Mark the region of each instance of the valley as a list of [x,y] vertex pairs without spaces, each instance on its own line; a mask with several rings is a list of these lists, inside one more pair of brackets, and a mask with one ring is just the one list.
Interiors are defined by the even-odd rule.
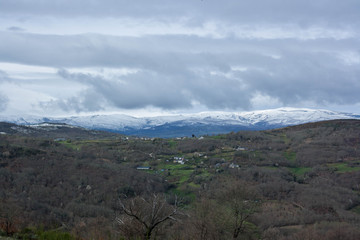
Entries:
[[[359,227],[360,221],[360,121],[348,119],[316,122],[264,131],[243,131],[226,134],[170,138],[138,137],[85,129],[61,124],[45,124],[38,126],[23,126],[7,123],[0,123],[0,234],[22,239],[51,239],[40,237],[49,234],[64,239],[246,239],[358,239],[360,235]],[[152,228],[150,223],[158,221],[164,219]],[[156,208],[158,215],[151,214]]]

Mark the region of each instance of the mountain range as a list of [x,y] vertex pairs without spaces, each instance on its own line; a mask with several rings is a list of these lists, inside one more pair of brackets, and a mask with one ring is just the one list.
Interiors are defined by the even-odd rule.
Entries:
[[0,115],[0,121],[8,122],[23,125],[34,125],[42,123],[63,123],[95,130],[102,130],[129,135],[152,137],[162,137],[166,138],[173,137],[211,135],[243,130],[264,130],[277,128],[318,121],[340,119],[360,119],[360,115],[325,110],[302,108],[279,108],[276,109],[241,112],[204,112],[193,114],[187,114],[152,117],[135,117],[122,114],[102,115],[80,116],[61,117],[25,116],[4,116]]

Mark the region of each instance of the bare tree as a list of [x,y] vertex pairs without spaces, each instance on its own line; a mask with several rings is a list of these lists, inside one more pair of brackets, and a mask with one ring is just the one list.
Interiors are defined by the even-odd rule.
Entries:
[[152,194],[151,196],[147,196],[143,197],[138,196],[128,200],[124,201],[120,201],[120,206],[123,214],[116,219],[120,226],[120,229],[125,236],[130,237],[141,237],[144,239],[150,239],[154,232],[159,229],[159,226],[168,221],[176,221],[176,216],[179,215],[179,203],[176,196],[173,204],[169,204],[166,200],[166,196],[161,194]]
[[229,238],[228,234],[224,232],[224,221],[226,216],[219,205],[213,199],[203,198],[196,202],[193,208],[185,222],[184,233],[186,235],[182,234],[183,239],[213,240],[218,239],[224,239]]
[[255,234],[256,228],[254,224],[252,223],[251,218],[258,210],[261,202],[254,188],[247,183],[248,182],[243,182],[236,179],[228,179],[217,183],[211,188],[215,189],[216,198],[223,211],[228,218],[224,221],[224,225],[229,233],[231,233],[232,238],[235,239],[250,238],[251,235]]
[[256,198],[256,194],[250,190],[250,188],[243,184],[236,184],[231,187],[225,195],[227,199],[226,203],[228,204],[230,211],[231,220],[230,220],[233,231],[233,239],[238,239],[239,235],[245,233],[248,227],[247,223],[249,219],[257,210],[259,206],[259,202]]

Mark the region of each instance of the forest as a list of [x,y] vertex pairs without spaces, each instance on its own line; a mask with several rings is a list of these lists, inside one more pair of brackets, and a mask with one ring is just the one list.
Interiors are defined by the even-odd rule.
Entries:
[[212,239],[288,239],[292,240],[335,239],[360,239],[360,120],[334,120],[306,124],[265,131],[244,131],[212,136],[194,136],[190,138],[142,138],[82,129],[55,126],[45,131],[0,122],[0,235],[6,239]]

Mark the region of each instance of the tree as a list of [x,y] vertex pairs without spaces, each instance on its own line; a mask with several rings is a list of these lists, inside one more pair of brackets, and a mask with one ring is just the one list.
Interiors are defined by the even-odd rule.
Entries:
[[227,194],[228,202],[232,215],[233,238],[237,239],[240,233],[244,233],[248,230],[249,226],[247,222],[252,215],[256,212],[259,206],[259,200],[256,199],[256,194],[249,189],[249,188],[244,185],[239,184],[230,189]]
[[233,239],[237,239],[243,235],[253,234],[255,229],[254,228],[255,226],[250,222],[250,218],[256,213],[260,205],[260,201],[257,196],[256,192],[248,186],[246,182],[225,182],[225,185],[223,186],[223,190],[217,193],[222,195],[217,199],[221,202],[228,217],[227,224],[229,231],[231,231],[232,237]]
[[138,196],[128,200],[124,201],[120,201],[120,205],[122,213],[122,215],[116,219],[119,224],[120,229],[125,236],[130,238],[135,237],[140,237],[144,239],[150,239],[154,232],[164,223],[168,221],[176,221],[176,216],[179,215],[178,199],[175,197],[173,205],[168,203],[165,195],[159,194],[151,194],[153,195],[142,197]]
[[20,211],[20,209],[13,203],[9,201],[3,200],[1,201],[0,202],[0,230],[1,230],[8,236],[10,236],[14,234],[18,229],[21,224]]
[[225,212],[221,210],[221,205],[217,203],[214,199],[210,199],[205,197],[197,201],[194,206],[189,213],[189,217],[185,220],[185,224],[184,229],[186,230],[182,234],[183,239],[213,240],[218,239],[226,239],[231,236],[224,231],[224,224],[226,217]]

